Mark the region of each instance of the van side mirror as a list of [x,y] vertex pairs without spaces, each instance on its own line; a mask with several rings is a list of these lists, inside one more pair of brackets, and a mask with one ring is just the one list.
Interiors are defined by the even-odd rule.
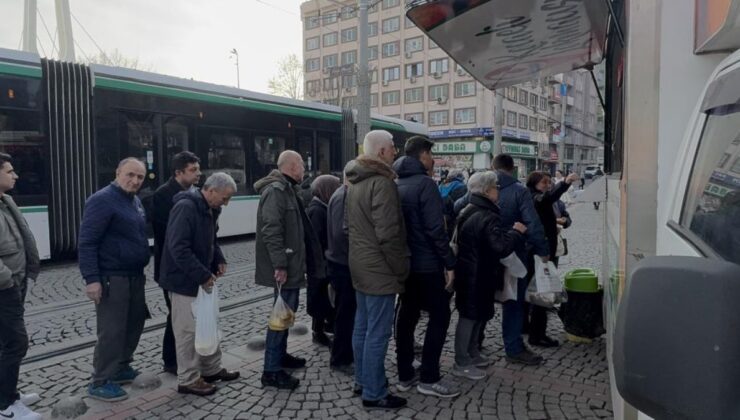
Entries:
[[636,265],[621,301],[615,330],[613,356],[617,388],[626,401],[639,410],[654,418],[689,419],[721,419],[740,418],[740,279],[740,266],[725,261],[694,257],[661,256],[647,258]]

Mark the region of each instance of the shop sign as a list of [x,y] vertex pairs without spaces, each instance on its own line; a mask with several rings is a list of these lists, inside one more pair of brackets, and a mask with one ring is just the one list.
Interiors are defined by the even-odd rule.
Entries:
[[472,154],[476,152],[476,142],[436,142],[431,151],[436,154]]
[[502,151],[508,154],[515,155],[536,156],[536,150],[534,145],[524,144],[506,143],[502,143]]

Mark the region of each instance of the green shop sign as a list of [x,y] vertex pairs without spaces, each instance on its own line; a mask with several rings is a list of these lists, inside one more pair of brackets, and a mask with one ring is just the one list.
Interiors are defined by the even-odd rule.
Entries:
[[502,145],[502,149],[503,153],[514,155],[519,155],[536,156],[536,150],[534,145],[525,144],[505,143],[505,141]]
[[464,141],[460,142],[436,142],[431,151],[436,154],[463,154],[486,153],[490,152],[492,148],[490,141]]

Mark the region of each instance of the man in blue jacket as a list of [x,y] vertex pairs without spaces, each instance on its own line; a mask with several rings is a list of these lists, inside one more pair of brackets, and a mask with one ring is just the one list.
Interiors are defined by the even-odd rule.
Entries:
[[166,232],[159,283],[169,293],[172,306],[172,322],[177,352],[178,378],[178,393],[205,396],[216,392],[214,382],[235,380],[241,375],[237,372],[229,372],[221,366],[221,352],[218,348],[214,354],[207,356],[198,355],[195,348],[195,322],[192,305],[201,288],[209,294],[218,277],[224,274],[226,265],[224,257],[216,241],[217,221],[222,206],[227,204],[237,188],[232,176],[218,171],[208,178],[200,191],[195,189],[181,192],[174,196],[175,204],[171,212]]
[[[513,177],[514,165],[513,158],[505,153],[496,156],[493,162],[493,166],[497,173],[499,181],[499,206],[501,210],[501,226],[512,226],[516,221],[527,225],[526,246],[516,250],[516,254],[524,264],[527,260],[528,249],[532,249],[543,261],[548,261],[549,249],[544,233],[544,229],[540,221],[534,206],[534,202],[528,189]],[[502,331],[507,359],[512,362],[530,365],[542,364],[543,358],[530,350],[525,346],[521,336],[524,323],[524,299],[528,283],[521,277],[518,281],[517,300],[510,300],[503,303],[502,320]]]
[[91,196],[86,202],[80,229],[78,251],[80,271],[86,283],[86,295],[95,302],[97,321],[97,341],[93,361],[94,373],[88,391],[90,397],[106,401],[117,401],[127,398],[127,394],[119,385],[132,382],[139,373],[130,366],[141,335],[148,312],[146,306],[144,268],[150,260],[150,255],[145,214],[143,206],[136,194],[142,186],[146,173],[145,165],[136,158],[126,158],[119,163],[114,181]]
[[[446,398],[456,397],[460,392],[455,385],[441,379],[439,362],[451,316],[450,305],[451,294],[445,289],[454,277],[455,258],[450,249],[444,222],[444,204],[436,184],[429,175],[434,163],[431,150],[434,142],[418,135],[406,140],[405,155],[394,162],[393,169],[398,175],[397,183],[406,227],[408,247],[411,253],[411,272],[404,291],[401,295],[396,324],[397,360],[399,376],[398,390],[404,392],[416,385],[417,391],[423,394]],[[422,309],[430,313],[423,348],[420,373],[417,379],[413,366],[414,356],[414,334]]]

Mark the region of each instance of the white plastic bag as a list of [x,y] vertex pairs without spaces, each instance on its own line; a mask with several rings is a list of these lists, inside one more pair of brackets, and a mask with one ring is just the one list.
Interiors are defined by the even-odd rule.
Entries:
[[278,285],[278,294],[268,321],[268,329],[275,331],[283,331],[288,329],[294,325],[295,315],[293,311],[284,300],[281,295],[281,287]]
[[195,321],[195,349],[198,354],[204,356],[209,356],[214,354],[218,349],[221,337],[221,333],[218,326],[219,306],[218,288],[215,284],[210,293],[206,292],[202,287],[199,287],[198,295],[192,305],[192,310]]
[[525,266],[513,251],[506,257],[500,260],[500,261],[506,268],[504,276],[504,282],[502,290],[496,291],[495,300],[502,303],[509,300],[517,300],[518,279],[526,277],[527,271]]
[[562,287],[556,267],[553,262],[543,263],[540,258],[535,257],[535,277],[531,280],[526,293],[526,301],[538,306],[547,307],[552,307],[556,304],[562,302]]

